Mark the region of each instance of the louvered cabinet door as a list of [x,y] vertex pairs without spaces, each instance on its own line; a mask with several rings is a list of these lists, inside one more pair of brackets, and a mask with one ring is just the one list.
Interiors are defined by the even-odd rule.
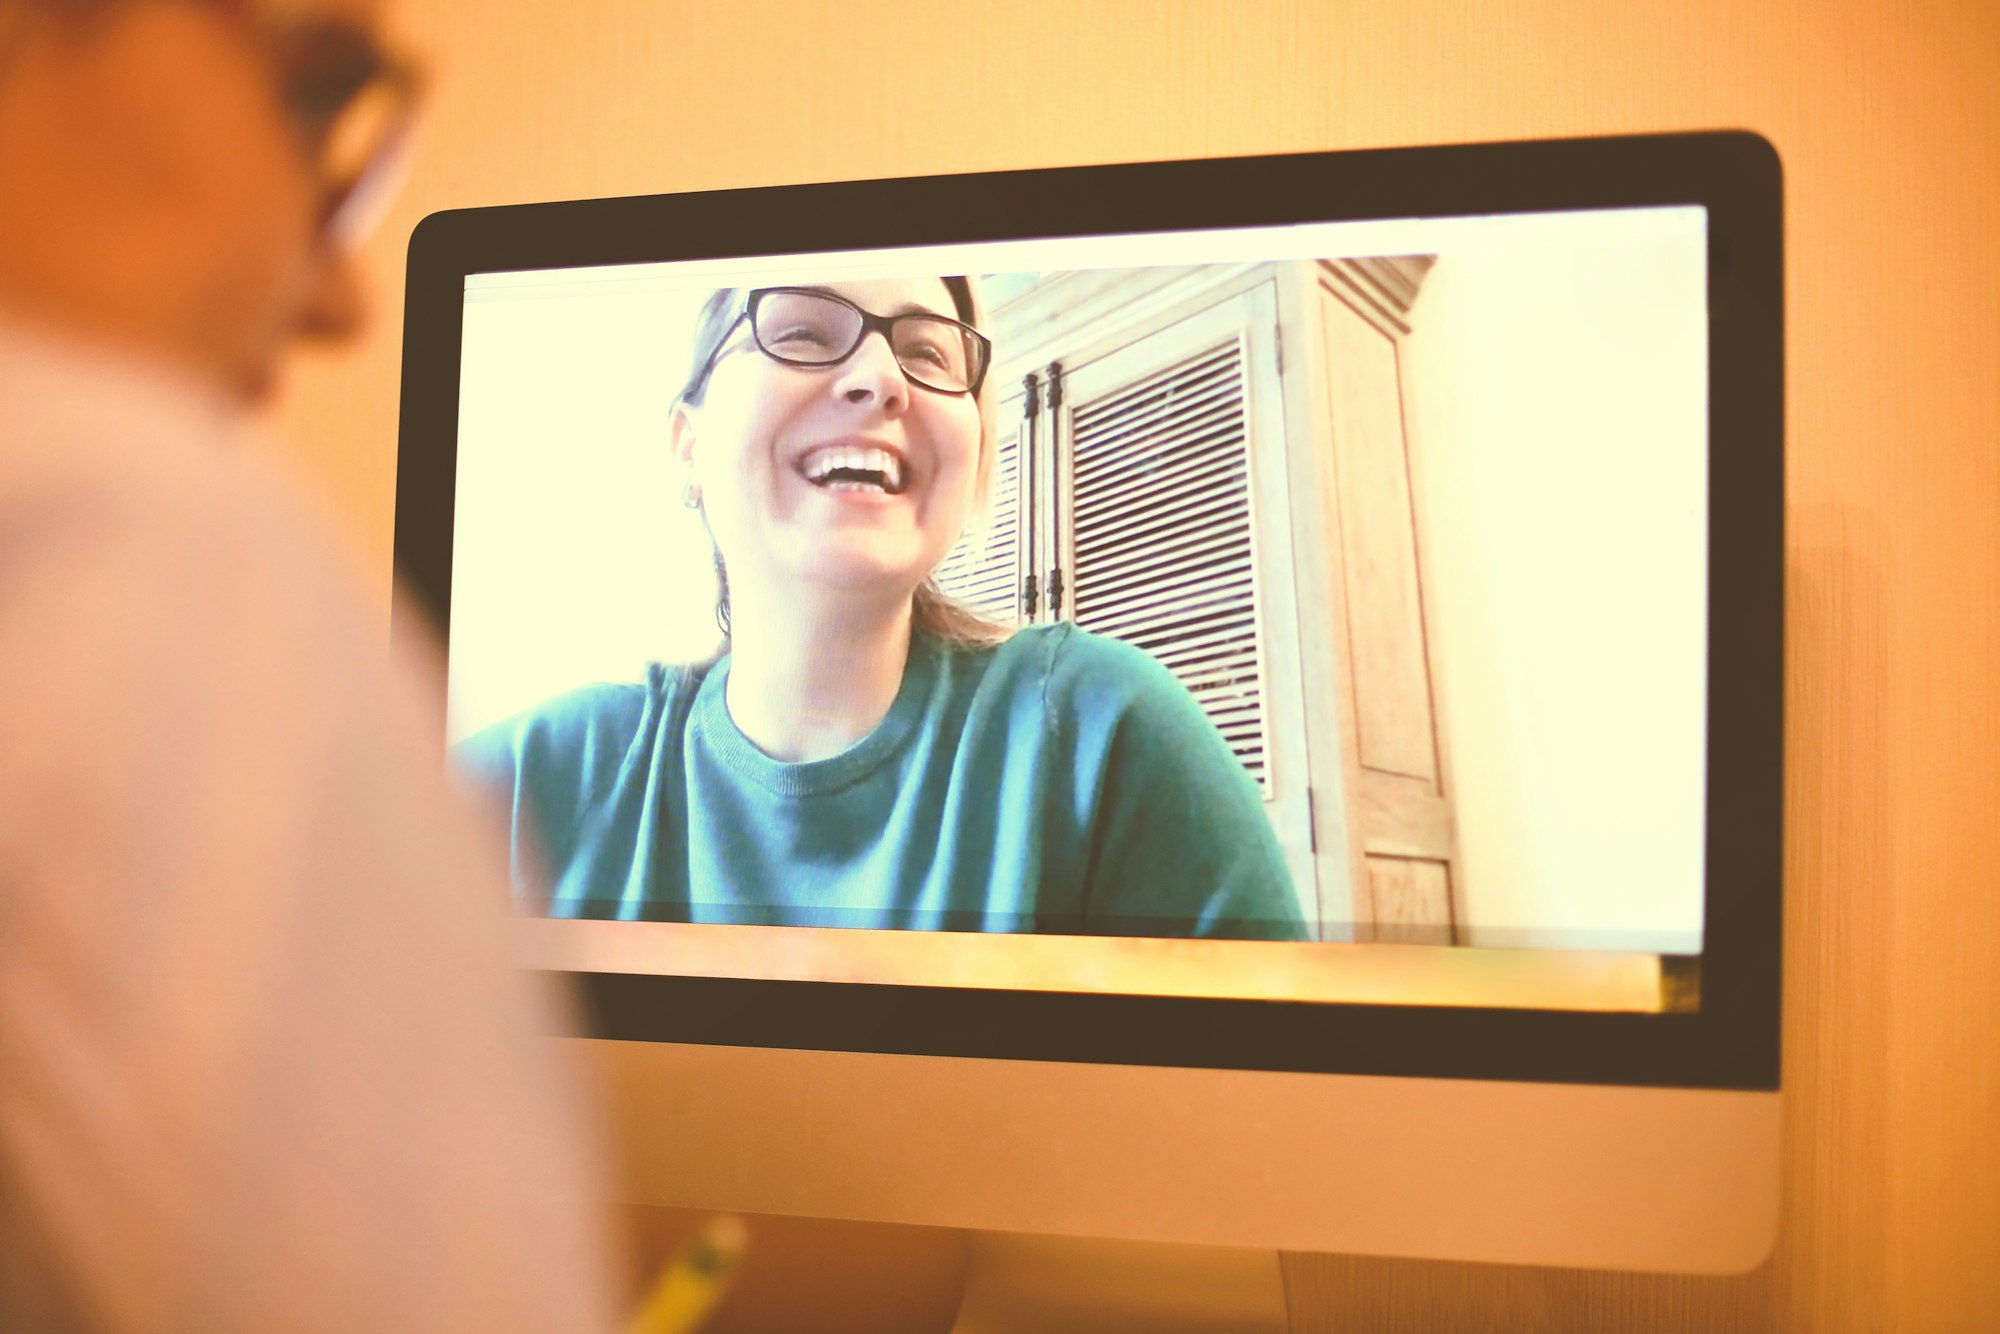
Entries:
[[1262,791],[1308,922],[1319,922],[1291,595],[1283,412],[1277,377],[1274,295],[1267,285],[1240,294],[1199,313],[1148,332],[1090,363],[1063,367],[1063,403],[1056,417],[1061,561],[1068,589],[1067,614],[1086,630],[1124,640],[1153,654],[1191,691]]
[[989,502],[984,513],[974,515],[972,523],[935,572],[934,578],[947,593],[995,621],[1010,625],[1022,623],[1021,589],[1024,575],[1026,538],[1023,434],[1029,429],[1023,420],[1023,395],[1017,391],[1000,402],[996,416],[997,439]]

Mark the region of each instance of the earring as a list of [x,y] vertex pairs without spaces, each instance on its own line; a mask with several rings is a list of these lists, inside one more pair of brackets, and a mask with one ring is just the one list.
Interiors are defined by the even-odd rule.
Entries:
[[698,484],[689,481],[682,489],[681,496],[681,502],[686,509],[693,510],[699,510],[702,504],[700,488]]

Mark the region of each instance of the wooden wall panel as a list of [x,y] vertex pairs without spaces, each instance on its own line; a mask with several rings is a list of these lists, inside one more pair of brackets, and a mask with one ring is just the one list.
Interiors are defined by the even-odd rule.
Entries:
[[1373,939],[1381,943],[1448,945],[1453,943],[1451,889],[1448,862],[1370,855],[1366,858],[1374,923]]
[[1989,0],[1342,0],[1000,0],[988,5],[770,3],[747,7],[644,0],[409,0],[402,29],[442,65],[428,136],[408,193],[363,261],[381,296],[376,332],[358,348],[299,367],[278,417],[284,453],[335,511],[387,607],[402,245],[417,217],[436,208],[532,199],[1151,158],[1714,127],[1752,127],[1775,141],[1786,163],[1789,203],[1791,577],[1786,1058],[1789,1142],[1784,1232],[1773,1265],[1743,1280],[1689,1280],[1322,1257],[1287,1259],[1295,1329],[1959,1330],[2000,1326],[2000,982],[1990,954],[2000,935],[2000,723],[2000,258],[2000,7]]
[[1361,767],[1425,780],[1433,791],[1439,786],[1435,729],[1397,346],[1340,299],[1323,295],[1319,307],[1326,353],[1331,441],[1337,469],[1342,572],[1353,655],[1352,670]]

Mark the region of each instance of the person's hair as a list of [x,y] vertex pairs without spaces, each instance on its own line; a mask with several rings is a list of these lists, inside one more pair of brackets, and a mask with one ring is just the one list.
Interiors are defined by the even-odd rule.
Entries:
[[[958,647],[984,647],[1004,641],[1014,630],[955,600],[928,574],[912,598],[912,631]],[[700,405],[711,374],[713,358],[737,323],[746,289],[726,288],[712,292],[697,316],[689,376],[673,403],[675,408]],[[975,396],[980,424],[974,514],[983,517],[988,504],[997,448],[993,378],[989,372]],[[943,276],[941,280],[951,295],[958,320],[976,328],[982,327],[983,310],[974,280],[968,276]],[[718,584],[715,618],[726,648],[730,633],[730,602],[726,564],[708,523],[705,506],[697,506],[704,526],[708,531]]]

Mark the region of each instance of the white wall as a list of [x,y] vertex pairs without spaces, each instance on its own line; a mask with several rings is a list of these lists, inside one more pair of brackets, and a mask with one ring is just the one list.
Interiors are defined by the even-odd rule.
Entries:
[[481,292],[465,308],[449,653],[451,740],[571,688],[598,681],[639,680],[648,660],[689,660],[711,652],[714,642],[712,552],[696,515],[683,507],[668,447],[669,405],[686,377],[694,314],[710,289],[604,283],[600,294],[568,288],[501,288]]
[[1706,471],[1705,246],[1697,210],[1485,220],[1453,229],[1418,297],[1404,363],[1428,613],[1454,783],[1470,944],[1698,949],[1701,922],[1705,687]]

